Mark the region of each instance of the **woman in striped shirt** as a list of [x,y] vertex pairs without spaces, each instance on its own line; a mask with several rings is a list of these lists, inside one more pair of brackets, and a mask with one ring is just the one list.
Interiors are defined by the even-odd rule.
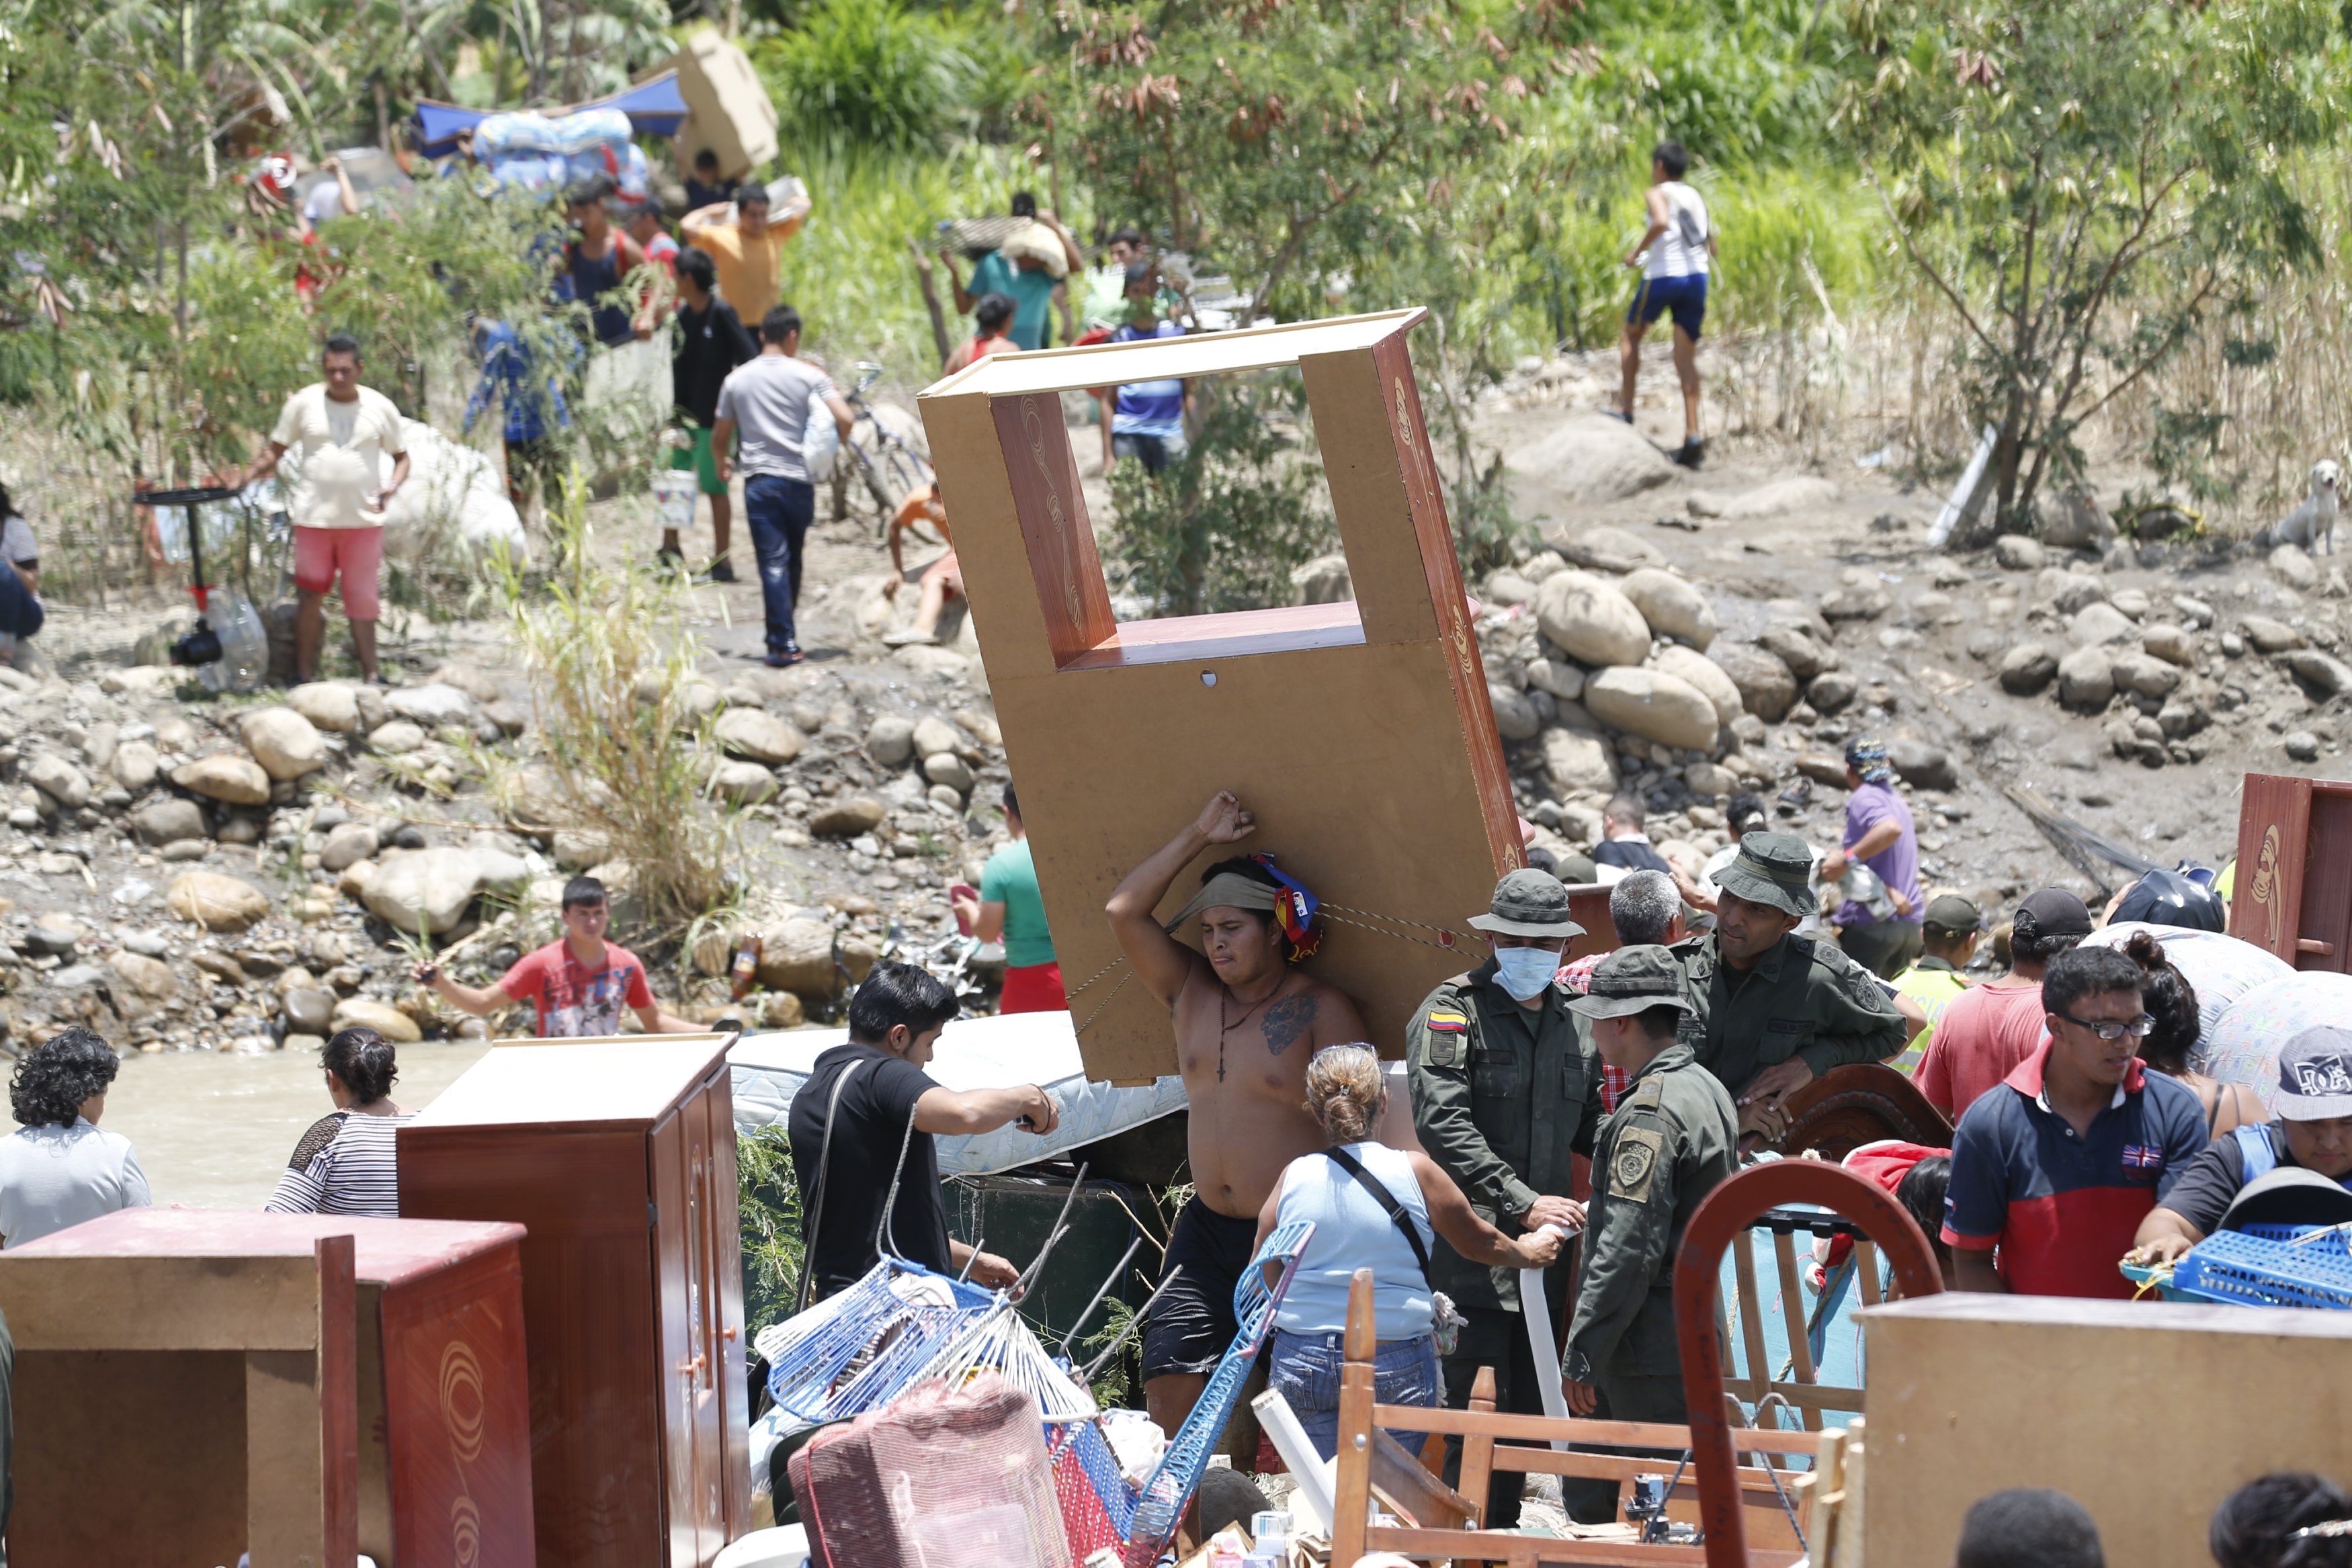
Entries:
[[394,1130],[414,1114],[389,1098],[396,1075],[394,1045],[373,1029],[351,1028],[334,1034],[322,1051],[327,1088],[337,1110],[313,1124],[299,1141],[265,1209],[275,1212],[390,1217],[398,1216]]

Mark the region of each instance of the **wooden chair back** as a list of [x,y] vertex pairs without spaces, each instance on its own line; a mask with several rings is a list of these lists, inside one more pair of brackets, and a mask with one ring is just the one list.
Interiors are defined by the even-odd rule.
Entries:
[[[1630,1568],[1669,1568],[1705,1562],[1701,1549],[1618,1541],[1569,1540],[1480,1531],[1478,1503],[1496,1470],[1621,1480],[1643,1473],[1675,1474],[1675,1459],[1553,1449],[1551,1441],[1660,1448],[1682,1454],[1693,1447],[1689,1428],[1671,1425],[1553,1418],[1496,1413],[1492,1369],[1480,1369],[1468,1410],[1379,1405],[1374,1400],[1375,1333],[1370,1270],[1360,1270],[1351,1282],[1338,1422],[1339,1443],[1332,1562],[1351,1564],[1367,1552],[1386,1551],[1420,1558],[1495,1563],[1527,1568],[1541,1563],[1621,1564]],[[1797,1539],[1812,1506],[1810,1473],[1790,1471],[1777,1458],[1819,1455],[1826,1439],[1815,1433],[1765,1429],[1735,1434],[1735,1447],[1756,1458],[1738,1471],[1743,1500],[1759,1547],[1748,1560],[1759,1568],[1784,1568],[1803,1559]],[[1462,1437],[1464,1451],[1458,1491],[1427,1477],[1399,1474],[1421,1467],[1389,1433],[1391,1429]],[[1695,1520],[1699,1500],[1696,1469],[1686,1467],[1669,1495],[1668,1517]],[[1367,1523],[1374,1506],[1401,1521],[1395,1525]]]

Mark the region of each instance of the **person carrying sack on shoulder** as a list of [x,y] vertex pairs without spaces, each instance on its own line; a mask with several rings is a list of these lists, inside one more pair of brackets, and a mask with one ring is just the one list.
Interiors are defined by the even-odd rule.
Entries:
[[[1305,1103],[1331,1141],[1331,1148],[1291,1161],[1258,1217],[1257,1247],[1280,1226],[1304,1220],[1316,1227],[1276,1318],[1267,1386],[1281,1393],[1324,1458],[1336,1457],[1338,1398],[1350,1282],[1357,1268],[1373,1269],[1376,1331],[1375,1397],[1380,1404],[1434,1407],[1444,1403],[1436,1334],[1454,1317],[1451,1302],[1430,1284],[1431,1253],[1439,1236],[1459,1255],[1478,1263],[1513,1270],[1547,1268],[1559,1259],[1562,1231],[1549,1228],[1509,1238],[1478,1216],[1457,1185],[1425,1154],[1392,1149],[1370,1138],[1388,1103],[1386,1076],[1372,1047],[1352,1042],[1325,1047],[1309,1059]],[[1391,1434],[1410,1445],[1421,1436],[1399,1431]],[[1569,1205],[1580,1225],[1582,1206]]]

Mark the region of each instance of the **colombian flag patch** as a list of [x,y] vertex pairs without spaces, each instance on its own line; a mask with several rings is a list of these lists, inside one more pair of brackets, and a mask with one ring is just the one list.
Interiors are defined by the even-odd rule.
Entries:
[[1468,1020],[1465,1015],[1457,1011],[1433,1010],[1427,1015],[1426,1025],[1430,1030],[1457,1032],[1466,1032]]

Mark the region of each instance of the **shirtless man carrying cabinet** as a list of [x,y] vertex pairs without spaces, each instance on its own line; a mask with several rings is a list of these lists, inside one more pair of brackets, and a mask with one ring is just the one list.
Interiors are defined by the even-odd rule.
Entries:
[[[1366,1040],[1365,1027],[1349,997],[1297,968],[1298,953],[1277,913],[1286,890],[1270,870],[1244,855],[1219,862],[1202,874],[1202,887],[1165,929],[1153,913],[1180,873],[1208,846],[1236,843],[1255,831],[1255,822],[1230,790],[1213,797],[1197,820],[1126,877],[1105,909],[1121,948],[1148,989],[1171,1010],[1181,1073],[1190,1103],[1190,1165],[1195,1193],[1177,1219],[1164,1261],[1183,1274],[1160,1299],[1144,1331],[1141,1356],[1148,1410],[1163,1431],[1172,1434],[1186,1417],[1236,1332],[1232,1302],[1235,1285],[1254,1252],[1258,1213],[1290,1160],[1322,1149],[1328,1140],[1303,1103],[1307,1060],[1322,1046]],[[1196,937],[1198,953],[1176,937]]]

